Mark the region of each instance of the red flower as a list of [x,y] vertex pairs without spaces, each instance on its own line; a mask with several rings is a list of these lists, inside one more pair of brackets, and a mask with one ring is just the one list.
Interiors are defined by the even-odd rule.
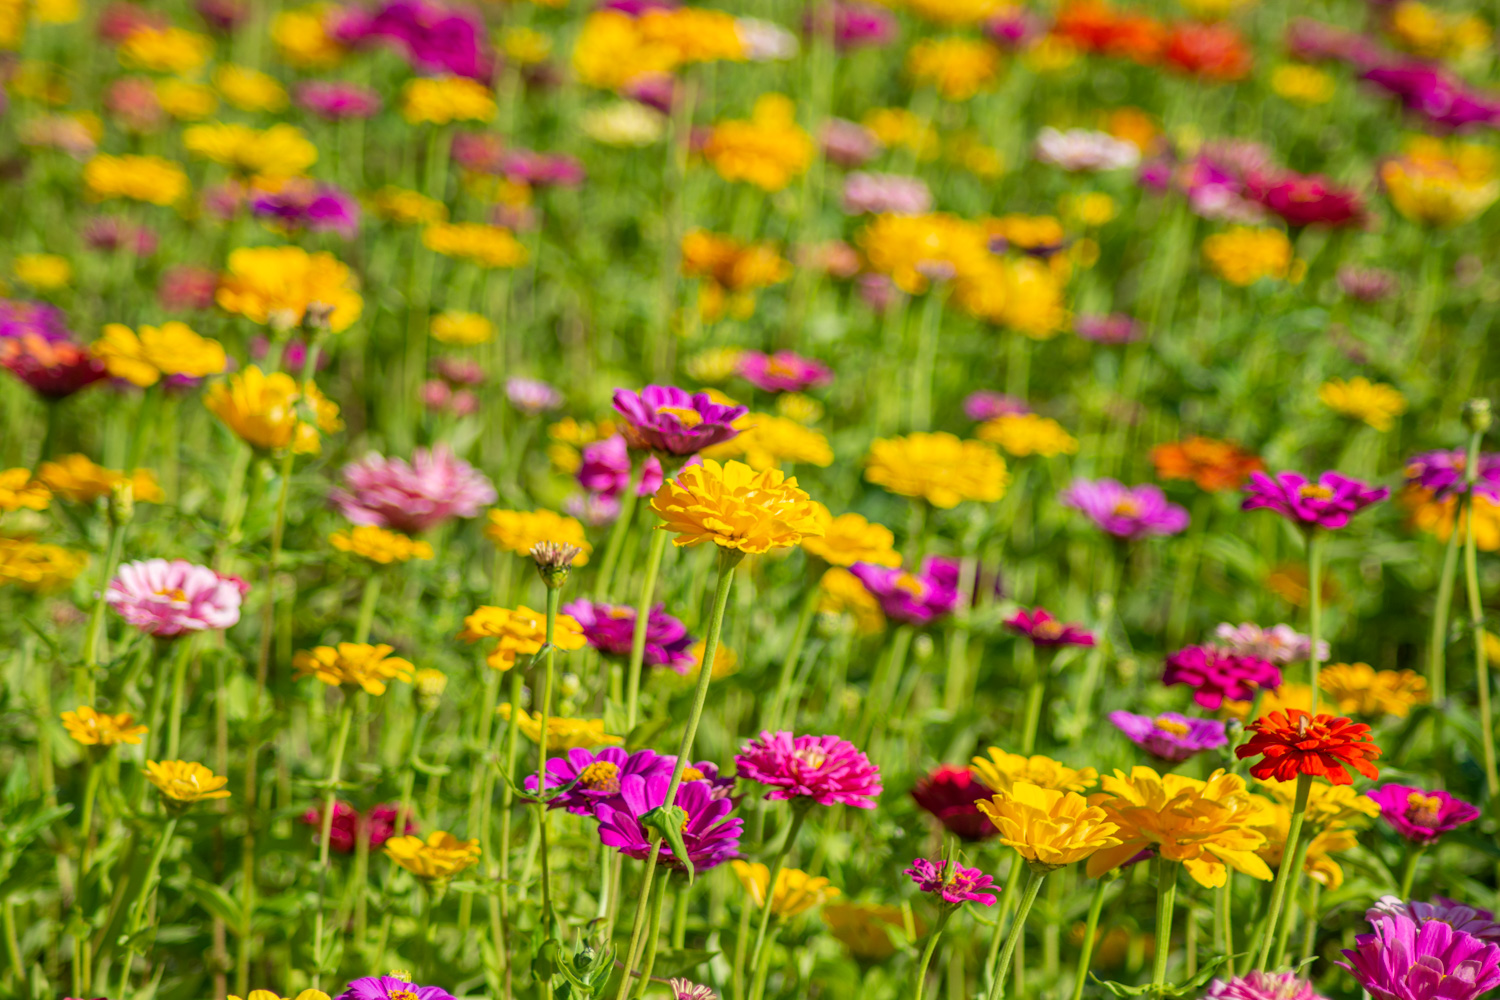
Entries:
[[978,809],[976,802],[989,800],[994,793],[967,768],[942,764],[930,774],[919,781],[910,793],[918,805],[939,820],[945,828],[966,841],[980,841],[996,835],[998,831]]
[[1185,23],[1173,27],[1166,41],[1164,56],[1166,61],[1184,72],[1216,81],[1234,81],[1247,77],[1251,68],[1251,54],[1239,32],[1228,24],[1209,24]]
[[35,334],[25,334],[20,337],[0,340],[0,363],[39,394],[50,399],[62,399],[107,376],[105,365],[85,349],[66,341],[48,341]]
[[1290,226],[1300,227],[1314,224],[1332,226],[1357,226],[1364,222],[1364,209],[1357,191],[1335,187],[1322,176],[1289,173],[1281,176],[1251,175],[1248,185],[1249,197],[1280,217]]
[[1249,769],[1255,778],[1289,781],[1301,775],[1325,777],[1334,784],[1349,785],[1353,783],[1350,767],[1370,779],[1378,778],[1378,769],[1371,761],[1383,753],[1369,736],[1370,726],[1327,714],[1313,715],[1299,709],[1287,709],[1256,720],[1247,727],[1257,734],[1235,751],[1241,759],[1263,754],[1264,758]]

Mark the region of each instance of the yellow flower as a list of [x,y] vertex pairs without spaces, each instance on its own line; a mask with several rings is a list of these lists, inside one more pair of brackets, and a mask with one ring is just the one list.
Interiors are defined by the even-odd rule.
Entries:
[[746,465],[732,460],[724,465],[707,458],[700,465],[685,467],[675,479],[665,480],[651,502],[651,507],[666,523],[656,528],[676,533],[674,545],[688,547],[711,541],[720,547],[760,555],[774,548],[798,545],[804,536],[820,534],[821,530],[807,494],[798,487],[795,477],[787,478],[775,469],[756,472]]
[[1425,678],[1410,670],[1374,670],[1368,663],[1328,663],[1319,670],[1319,687],[1337,705],[1339,715],[1393,716],[1405,719],[1415,705],[1426,703],[1430,699]]
[[226,311],[242,315],[254,322],[285,330],[307,322],[310,307],[327,314],[328,329],[336,333],[344,331],[358,319],[362,311],[363,302],[350,269],[328,253],[309,253],[297,246],[237,248],[229,254],[227,272],[221,276],[215,302]]
[[810,425],[820,420],[825,412],[822,404],[814,398],[798,392],[784,392],[776,396],[776,408],[779,415],[804,425]]
[[700,352],[687,360],[685,367],[687,373],[699,382],[707,384],[716,384],[724,382],[738,373],[740,364],[745,352],[742,348],[730,347],[715,347]]
[[1093,786],[1098,780],[1098,771],[1093,768],[1075,769],[1043,755],[1026,756],[991,747],[987,751],[988,757],[974,757],[971,761],[971,771],[992,790],[1006,793],[1018,782],[1061,791],[1081,792]]
[[[821,915],[833,936],[848,947],[852,954],[867,961],[880,962],[892,957],[897,949],[890,935],[895,931],[905,937],[907,912],[896,906],[867,903],[835,903],[822,907]],[[918,917],[912,916],[912,940],[919,939],[926,933],[925,923]]]
[[46,592],[59,589],[71,583],[87,565],[89,557],[86,553],[69,550],[53,545],[37,543],[23,539],[0,537],[0,585],[14,584],[32,592]]
[[545,62],[551,52],[552,40],[547,34],[525,27],[506,28],[501,34],[499,40],[500,46],[509,58],[522,65],[533,65]]
[[36,253],[16,255],[12,264],[13,273],[18,280],[39,290],[54,290],[68,285],[72,277],[72,267],[65,257],[52,254]]
[[[109,496],[117,484],[129,481],[132,485],[133,497],[136,502],[160,503],[165,498],[152,470],[138,467],[129,477],[120,471],[106,469],[95,464],[84,455],[75,453],[42,464],[38,472],[38,479],[57,496],[76,503],[91,504],[100,498]],[[0,509],[4,508],[3,498],[0,498]],[[4,474],[0,474],[1,486]]]
[[1373,383],[1362,375],[1346,381],[1335,377],[1321,385],[1318,392],[1319,399],[1327,406],[1341,415],[1366,424],[1380,432],[1390,431],[1396,417],[1406,412],[1407,404],[1404,395],[1392,386],[1384,383]]
[[[798,869],[782,868],[778,871],[771,909],[772,915],[783,919],[797,916],[841,894],[841,890],[830,885],[830,880],[824,877],[814,877]],[[734,859],[730,864],[750,898],[751,903],[757,912],[764,907],[769,874],[768,866]]]
[[827,507],[814,501],[812,505],[814,516],[822,528],[822,534],[804,538],[802,545],[804,551],[836,567],[848,567],[857,562],[867,562],[889,567],[899,566],[902,560],[900,554],[894,550],[894,533],[882,525],[868,521],[863,515],[850,512],[835,517]]
[[[1331,856],[1335,852],[1350,849],[1357,844],[1356,830],[1368,827],[1372,818],[1379,815],[1379,806],[1366,795],[1354,791],[1352,787],[1316,782],[1310,786],[1303,836],[1309,838],[1304,870],[1310,878],[1327,888],[1336,889],[1343,883],[1343,870]],[[1295,783],[1260,782],[1260,787],[1269,797],[1254,796],[1261,808],[1254,821],[1255,827],[1267,840],[1257,854],[1271,867],[1280,868],[1290,825],[1290,816],[1296,792]]]
[[476,863],[481,853],[478,839],[461,841],[446,831],[434,831],[424,838],[408,835],[392,837],[385,842],[384,852],[393,862],[420,878],[429,881],[446,881]]
[[[288,1000],[279,996],[278,992],[267,990],[252,990],[244,1000]],[[326,994],[314,989],[305,989],[289,1000],[331,1000]],[[226,1000],[242,1000],[238,997],[229,995]]]
[[1459,58],[1487,47],[1492,39],[1491,28],[1475,14],[1459,11],[1445,13],[1417,0],[1405,0],[1391,10],[1386,22],[1387,32],[1398,46],[1425,59]]
[[293,659],[293,665],[297,672],[294,679],[299,680],[312,675],[328,686],[358,686],[370,695],[384,695],[387,681],[394,679],[410,682],[413,664],[402,658],[389,656],[394,648],[386,644],[339,643],[337,647],[320,646],[310,650],[297,651]]
[[1074,792],[1043,787],[1023,781],[1014,783],[1008,790],[999,792],[990,799],[977,801],[977,808],[998,828],[1000,842],[1017,850],[1034,871],[1047,872],[1090,856],[1119,844],[1116,825],[1107,819],[1104,810],[1091,806],[1084,797]]
[[448,213],[445,205],[418,192],[387,185],[377,191],[372,199],[372,205],[376,213],[382,217],[401,224],[429,223],[446,220]]
[[[1303,836],[1307,844],[1303,872],[1325,889],[1336,890],[1344,883],[1343,868],[1330,856],[1335,852],[1347,850],[1358,845],[1355,831],[1344,829],[1322,830],[1314,833],[1305,826]],[[1286,839],[1289,835],[1291,808],[1269,803],[1258,816],[1255,829],[1266,838],[1265,844],[1257,853],[1261,860],[1272,868],[1279,868],[1283,859]]]
[[51,490],[44,480],[38,478],[34,479],[27,468],[14,468],[0,471],[0,512],[5,512],[26,509],[40,511],[48,508],[51,498]]
[[527,557],[535,545],[541,542],[552,542],[575,546],[581,550],[572,565],[582,566],[587,564],[592,547],[586,537],[583,525],[575,519],[544,509],[535,511],[493,510],[488,512],[484,535],[499,549]]
[[[547,747],[549,751],[562,751],[599,746],[618,746],[624,743],[624,737],[607,734],[602,719],[578,719],[549,716],[547,730]],[[541,714],[532,715],[521,708],[516,714],[516,723],[522,734],[534,743],[541,743]],[[497,714],[508,721],[512,718],[512,705],[503,703],[497,709]]]
[[595,108],[583,113],[578,124],[584,133],[595,141],[605,145],[626,148],[639,148],[648,146],[658,141],[666,134],[667,116],[638,102],[620,100],[603,107]]
[[165,79],[157,82],[155,88],[157,100],[164,111],[174,118],[183,121],[199,121],[214,113],[218,107],[218,100],[212,89],[205,85],[179,79]]
[[1237,286],[1248,286],[1263,278],[1286,279],[1291,272],[1293,259],[1293,248],[1285,234],[1276,229],[1235,226],[1226,232],[1213,235],[1204,240],[1202,250],[1206,263],[1219,277]]
[[795,103],[782,94],[762,94],[755,102],[750,119],[722,121],[713,127],[702,149],[702,155],[723,179],[730,182],[746,181],[768,192],[780,191],[811,165],[815,148],[811,138],[795,121]]
[[[214,383],[204,395],[204,405],[234,433],[252,447],[265,451],[277,451],[290,446],[296,454],[316,454],[322,449],[318,432],[333,433],[342,428],[337,406],[325,398],[310,380],[300,389],[292,377],[279,371],[268,375],[252,364],[242,372],[230,374],[227,382]],[[312,408],[314,423],[307,422],[298,415],[299,401]]]
[[393,562],[405,562],[413,558],[427,560],[433,558],[433,551],[429,543],[412,539],[406,535],[371,525],[358,525],[346,531],[336,532],[329,537],[334,548],[386,566]]
[[28,12],[25,0],[3,0],[0,4],[0,49],[7,51],[14,51],[21,48],[25,38]]
[[337,65],[344,57],[345,49],[328,34],[324,22],[324,7],[311,6],[277,14],[271,26],[271,37],[282,60],[299,69],[325,69]]
[[726,310],[738,318],[748,318],[754,312],[754,300],[750,291],[785,281],[792,273],[791,265],[767,243],[744,243],[731,237],[693,229],[683,237],[681,244],[681,264],[684,276],[700,278],[700,309],[706,321],[712,322],[722,317]]
[[611,10],[595,11],[585,19],[572,54],[572,66],[579,80],[589,87],[615,90],[642,76],[670,73],[687,63],[745,59],[745,50],[735,18],[725,12],[686,7],[669,10],[653,9],[636,18]]
[[213,75],[213,85],[229,104],[245,112],[273,112],[283,110],[289,104],[286,90],[272,77],[253,68],[233,64],[220,66]]
[[[718,680],[733,674],[738,671],[738,655],[721,641],[716,649],[712,671],[712,679]],[[689,653],[694,662],[686,676],[695,680],[703,666],[703,658],[706,652],[706,640],[699,639],[690,649]]]
[[226,798],[232,794],[223,787],[229,782],[227,777],[214,775],[212,771],[201,763],[176,760],[161,761],[146,761],[146,777],[171,803],[184,805],[206,800]]
[[429,224],[422,232],[422,242],[427,248],[439,254],[467,259],[483,267],[496,268],[511,268],[526,262],[528,255],[526,248],[515,239],[509,230],[502,227],[470,222],[458,223],[438,223]]
[[80,20],[82,13],[80,0],[33,0],[32,8],[34,17],[39,23],[66,24]]
[[944,152],[949,161],[983,180],[993,180],[1002,176],[1005,170],[1005,159],[998,150],[986,144],[976,130],[966,129],[949,134]]
[[857,632],[864,635],[877,634],[884,630],[887,621],[878,599],[874,597],[858,578],[845,568],[833,566],[824,573],[820,580],[819,612],[836,615],[849,614],[853,620]]
[[[486,659],[491,667],[503,671],[511,669],[519,656],[531,656],[540,651],[546,640],[546,616],[523,605],[513,610],[492,606],[481,606],[464,619],[465,628],[457,637],[469,642],[492,638],[499,640]],[[580,624],[571,615],[557,614],[554,625],[553,646],[559,650],[570,651],[581,649],[587,643]]]
[[860,122],[883,147],[908,149],[916,153],[919,160],[931,160],[937,158],[942,148],[937,130],[910,110],[902,108],[876,108],[866,113]]
[[430,668],[424,668],[416,671],[413,677],[413,682],[419,705],[423,711],[434,711],[448,684],[448,678],[443,672]]
[[1142,850],[1153,849],[1164,859],[1182,863],[1188,874],[1205,887],[1214,888],[1226,884],[1227,867],[1266,881],[1273,876],[1256,851],[1265,845],[1265,837],[1252,826],[1261,808],[1241,777],[1217,769],[1207,781],[1175,774],[1159,775],[1148,767],[1134,767],[1128,777],[1120,771],[1101,780],[1103,791],[1090,797],[1090,804],[1101,807],[1119,830],[1119,844],[1091,858],[1087,874],[1094,878],[1119,866]]
[[113,746],[121,743],[135,745],[141,744],[141,738],[149,729],[143,725],[136,725],[133,716],[127,712],[113,715],[99,712],[87,705],[80,705],[77,709],[60,713],[63,724],[74,741],[85,746]]
[[83,180],[91,199],[125,198],[165,206],[177,201],[188,191],[188,179],[182,168],[172,161],[153,156],[114,156],[101,154],[90,159],[83,169]]
[[1005,0],[905,0],[903,6],[927,20],[946,25],[974,25],[986,20],[1006,6]]
[[[1380,815],[1380,807],[1372,798],[1348,785],[1335,785],[1321,781],[1310,784],[1305,816],[1305,829],[1318,830],[1367,827],[1372,819]],[[1267,781],[1257,781],[1257,787],[1276,804],[1288,810],[1293,806],[1296,795],[1296,782]]]
[[317,149],[297,127],[282,122],[260,131],[239,123],[213,123],[189,127],[182,132],[183,147],[190,152],[241,173],[280,178],[300,175],[318,159]]
[[825,436],[790,419],[751,412],[734,423],[740,433],[729,441],[704,449],[700,453],[703,458],[721,460],[742,457],[753,470],[779,469],[782,462],[826,467],[832,464],[834,456]]
[[1075,454],[1079,443],[1055,421],[1031,413],[999,416],[980,425],[975,434],[981,440],[999,445],[1001,449],[1012,456],[1021,457],[1036,455],[1051,457],[1061,454]]
[[494,324],[487,318],[479,314],[459,311],[446,311],[432,318],[429,330],[433,339],[445,344],[471,346],[482,344],[491,340],[494,335]]
[[865,479],[895,494],[921,498],[940,508],[952,508],[966,500],[990,502],[1003,497],[1008,480],[1004,460],[989,447],[977,441],[964,441],[947,432],[922,433],[874,441],[866,458]]
[[1112,197],[1102,192],[1086,192],[1075,196],[1066,196],[1060,200],[1059,206],[1062,213],[1088,228],[1097,228],[1106,224],[1115,218],[1118,213],[1117,205]]
[[408,123],[417,124],[425,122],[442,125],[458,121],[490,121],[495,117],[497,107],[491,90],[477,81],[464,77],[451,76],[438,78],[419,78],[408,81],[403,91],[401,112]]
[[[1402,493],[1402,500],[1410,509],[1412,526],[1421,531],[1434,535],[1438,540],[1446,542],[1455,530],[1455,520],[1459,521],[1460,539],[1464,537],[1471,519],[1471,513],[1466,511],[1461,519],[1457,517],[1458,497],[1448,497],[1441,501],[1433,500],[1429,492],[1409,488]],[[1472,496],[1472,520],[1474,528],[1476,547],[1487,552],[1500,551],[1500,506],[1481,495]]]
[[1272,89],[1279,97],[1306,106],[1329,103],[1336,91],[1336,82],[1332,76],[1316,67],[1299,63],[1289,63],[1277,66],[1272,73],[1271,82]]
[[1245,8],[1252,7],[1256,0],[1180,0],[1184,9],[1196,19],[1206,21],[1221,20]]
[[121,64],[126,67],[166,73],[185,74],[200,68],[212,54],[213,42],[206,36],[171,26],[159,28],[145,26],[132,31],[119,46],[118,54]]
[[41,60],[24,60],[13,68],[8,88],[12,95],[56,106],[66,105],[71,99],[71,89],[66,80],[59,75],[59,67]]
[[998,76],[1000,65],[1000,51],[987,42],[971,38],[952,37],[939,39],[924,39],[915,43],[907,53],[906,70],[916,84],[934,87],[942,97],[950,101],[964,101],[991,87]]
[[142,387],[152,386],[164,376],[182,375],[195,378],[222,373],[227,365],[227,354],[218,342],[201,336],[180,321],[170,321],[160,327],[142,326],[138,334],[125,325],[114,323],[104,325],[102,337],[92,347],[92,352],[104,362],[110,374]]
[[1402,156],[1388,160],[1380,166],[1380,178],[1393,205],[1400,214],[1418,224],[1436,227],[1454,226],[1477,218],[1500,197],[1500,182],[1497,178],[1496,154],[1487,147],[1461,143],[1445,144],[1439,140],[1429,139],[1412,143]]
[[871,269],[889,275],[899,288],[911,294],[918,294],[927,290],[929,283],[926,273],[935,266],[945,265],[954,274],[955,282],[982,281],[989,287],[1004,284],[1003,266],[990,250],[990,234],[982,227],[945,213],[912,216],[880,215],[856,233],[855,241],[865,253]]

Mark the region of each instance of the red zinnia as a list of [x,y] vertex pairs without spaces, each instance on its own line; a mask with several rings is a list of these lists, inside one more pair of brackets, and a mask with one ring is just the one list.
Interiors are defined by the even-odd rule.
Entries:
[[998,832],[990,820],[979,811],[976,802],[989,800],[994,793],[967,768],[948,765],[942,765],[925,777],[919,780],[911,792],[912,797],[921,808],[935,817],[947,829],[965,841],[976,842],[995,836]]
[[62,399],[107,376],[106,366],[86,349],[65,341],[49,341],[34,334],[26,334],[18,338],[8,338],[0,342],[0,362],[36,392],[49,399]]
[[1230,25],[1220,23],[1202,24],[1189,22],[1173,26],[1166,42],[1164,56],[1169,63],[1184,72],[1208,79],[1225,82],[1242,79],[1250,73],[1252,59],[1250,51],[1240,33]]
[[1378,769],[1371,761],[1383,752],[1369,736],[1370,726],[1324,713],[1316,716],[1295,708],[1274,712],[1248,725],[1256,734],[1236,751],[1237,757],[1244,758],[1262,754],[1264,758],[1249,769],[1255,778],[1289,781],[1301,775],[1325,777],[1335,785],[1353,784],[1349,766],[1371,780],[1378,777]]

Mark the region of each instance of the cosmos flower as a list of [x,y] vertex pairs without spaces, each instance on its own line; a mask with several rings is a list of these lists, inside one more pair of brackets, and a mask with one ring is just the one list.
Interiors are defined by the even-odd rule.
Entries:
[[1222,721],[1188,717],[1177,713],[1167,712],[1154,717],[1119,710],[1109,714],[1110,721],[1134,743],[1159,759],[1175,763],[1186,760],[1200,752],[1225,746],[1228,742],[1225,725]]
[[238,577],[220,575],[211,569],[182,560],[151,559],[123,564],[105,592],[105,600],[132,626],[158,638],[170,638],[197,631],[228,629],[239,621],[242,599],[250,586]]
[[1169,502],[1159,488],[1148,484],[1129,488],[1115,480],[1106,478],[1095,481],[1077,479],[1061,496],[1061,503],[1083,513],[1101,529],[1118,538],[1133,540],[1152,535],[1170,535],[1179,533],[1187,527],[1189,520],[1188,510]]
[[942,764],[917,782],[911,792],[913,800],[924,810],[932,815],[948,830],[965,841],[976,842],[995,836],[997,832],[992,823],[978,810],[977,802],[991,798],[994,792],[973,774],[969,768]]
[[1039,607],[1029,612],[1023,607],[1004,623],[1015,632],[1030,639],[1034,645],[1041,647],[1064,646],[1092,647],[1097,643],[1094,634],[1080,625],[1060,622],[1044,609]]
[[[603,604],[586,600],[577,600],[563,606],[560,610],[578,621],[589,644],[607,655],[624,658],[630,656],[637,617],[636,609],[628,606]],[[684,676],[694,664],[689,650],[695,641],[681,621],[666,613],[662,604],[651,609],[646,628],[644,662],[647,666],[665,666]]]
[[[678,787],[674,805],[687,815],[681,834],[684,847],[695,871],[701,872],[736,857],[744,820],[728,816],[735,806],[729,798],[715,798],[707,782],[687,781]],[[651,835],[640,819],[649,812],[665,804],[670,781],[670,774],[660,773],[649,776],[634,774],[621,778],[619,796],[598,802],[595,809],[601,843],[640,860],[651,856]],[[663,842],[659,848],[659,863],[673,869],[682,870],[684,866],[669,844]]]
[[977,902],[987,906],[993,906],[996,900],[993,878],[976,868],[967,868],[956,864],[950,865],[921,858],[912,861],[912,866],[904,871],[918,887],[920,891],[939,897],[944,904],[955,907],[967,902]]
[[1167,657],[1163,679],[1165,685],[1183,684],[1195,689],[1194,702],[1212,711],[1220,708],[1226,699],[1232,701],[1249,701],[1257,690],[1271,690],[1282,684],[1282,673],[1271,661],[1257,656],[1234,653],[1209,645],[1187,646]]
[[1356,948],[1342,951],[1347,960],[1335,963],[1346,969],[1375,1000],[1474,1000],[1500,985],[1500,945],[1486,942],[1438,920],[1427,920],[1419,925],[1408,916],[1381,915],[1374,923],[1374,932],[1356,936]]
[[[548,808],[563,808],[578,815],[593,815],[597,804],[620,794],[623,780],[632,775],[648,777],[664,774],[670,776],[674,763],[673,759],[646,748],[630,753],[618,747],[607,747],[596,752],[583,748],[570,748],[564,756],[548,758],[546,785],[548,789],[568,788],[564,792],[548,800]],[[537,776],[531,773],[526,779],[524,787],[533,794],[537,789]]]
[[1479,818],[1480,812],[1478,808],[1442,790],[1426,790],[1417,787],[1398,784],[1389,784],[1367,792],[1368,796],[1379,805],[1382,818],[1401,836],[1414,843],[1429,844],[1436,842],[1442,835]]
[[376,525],[414,535],[453,518],[473,518],[484,505],[494,502],[498,495],[487,477],[454,454],[444,443],[429,449],[417,448],[410,463],[373,454],[341,469],[343,487],[330,493],[330,501],[354,524]]
[[1314,716],[1298,709],[1288,709],[1283,712],[1274,712],[1247,725],[1255,734],[1244,744],[1236,748],[1236,755],[1242,759],[1261,756],[1261,760],[1251,766],[1250,773],[1257,778],[1290,781],[1301,775],[1326,778],[1335,785],[1351,785],[1350,767],[1371,780],[1378,777],[1378,768],[1371,762],[1383,752],[1369,736],[1369,726],[1326,714]]
[[882,790],[879,768],[851,743],[836,736],[795,736],[787,731],[767,732],[744,744],[735,761],[737,773],[742,777],[771,787],[766,797],[773,799],[801,799],[825,805],[843,804],[861,808],[874,808]]

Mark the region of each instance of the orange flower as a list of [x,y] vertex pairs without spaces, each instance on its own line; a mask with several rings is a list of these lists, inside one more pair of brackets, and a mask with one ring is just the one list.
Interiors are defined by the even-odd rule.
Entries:
[[1252,61],[1250,51],[1240,33],[1233,26],[1223,23],[1206,24],[1185,23],[1173,27],[1166,40],[1164,55],[1167,62],[1184,72],[1210,80],[1226,82],[1242,79],[1249,75]]
[[1164,44],[1167,28],[1148,16],[1121,13],[1099,0],[1083,0],[1067,4],[1058,16],[1053,29],[1054,35],[1083,50],[1128,58],[1141,63],[1150,63],[1158,57]]
[[1247,727],[1256,733],[1250,740],[1235,751],[1241,759],[1263,754],[1262,760],[1250,767],[1251,775],[1262,780],[1290,781],[1302,775],[1327,778],[1334,785],[1351,785],[1353,780],[1348,767],[1373,780],[1378,777],[1379,770],[1371,761],[1383,752],[1369,736],[1370,726],[1327,714],[1312,715],[1299,709],[1288,709],[1258,719]]
[[1182,441],[1158,445],[1152,449],[1151,456],[1158,477],[1164,480],[1190,479],[1201,489],[1210,493],[1240,489],[1251,473],[1264,470],[1264,461],[1233,442],[1195,436]]

